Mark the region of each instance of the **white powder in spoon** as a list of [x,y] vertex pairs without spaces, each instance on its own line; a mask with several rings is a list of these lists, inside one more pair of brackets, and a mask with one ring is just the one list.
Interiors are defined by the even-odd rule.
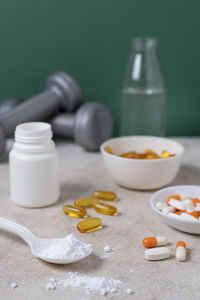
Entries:
[[65,260],[73,260],[80,259],[89,255],[91,252],[92,247],[91,244],[87,244],[75,238],[74,234],[72,233],[65,237],[65,238],[61,239],[56,243],[52,245],[45,249],[43,249],[39,255],[41,257],[52,259]]

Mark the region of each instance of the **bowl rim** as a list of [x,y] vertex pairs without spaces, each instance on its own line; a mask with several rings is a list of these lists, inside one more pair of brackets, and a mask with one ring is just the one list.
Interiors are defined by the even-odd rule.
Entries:
[[[123,161],[129,161],[136,162],[149,163],[154,162],[159,163],[165,161],[171,161],[178,158],[182,156],[184,152],[184,148],[182,144],[171,139],[163,137],[153,136],[145,136],[135,135],[133,136],[125,136],[112,138],[105,141],[101,144],[100,149],[101,153],[104,155]],[[136,159],[132,158],[132,159],[124,157],[119,157],[121,156],[111,154],[104,150],[105,144],[106,144],[112,141],[116,140],[125,139],[126,139],[129,138],[150,139],[154,138],[158,140],[163,140],[171,142],[179,146],[180,148],[180,153],[170,157],[162,159]]]
[[[158,214],[162,217],[169,218],[167,219],[175,220],[175,217],[163,213],[156,208],[153,202],[154,199],[160,192],[170,190],[172,188],[177,188],[182,187],[189,188],[187,187],[194,188],[200,187],[199,185],[177,185],[175,186],[171,186],[164,188],[160,189],[151,195],[150,200],[150,204],[152,209]],[[177,221],[181,223],[196,224],[200,225],[200,221],[199,224],[190,220],[185,220],[176,218]]]

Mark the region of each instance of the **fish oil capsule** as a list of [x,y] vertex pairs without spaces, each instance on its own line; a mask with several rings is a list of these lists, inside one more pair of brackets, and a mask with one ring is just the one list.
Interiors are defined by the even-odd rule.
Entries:
[[67,214],[68,216],[78,218],[83,218],[87,217],[87,215],[86,211],[83,207],[79,207],[74,205],[67,205],[63,207],[63,212]]
[[163,246],[167,244],[167,242],[168,242],[166,237],[164,236],[156,236],[154,237],[147,237],[143,239],[143,246],[146,248],[152,248],[160,246]]
[[176,245],[176,256],[177,260],[181,261],[185,261],[186,257],[186,246],[185,242],[181,241],[178,241]]
[[152,154],[158,156],[159,156],[157,153],[150,149],[145,149],[144,153],[148,154]]
[[111,148],[107,146],[107,147],[104,148],[104,152],[105,151],[110,154],[114,154],[113,153]]
[[132,152],[127,152],[120,155],[119,154],[120,157],[129,158],[135,159],[140,158],[140,155],[135,152],[131,151]]
[[154,261],[159,260],[165,259],[170,257],[170,251],[165,247],[159,247],[161,248],[147,249],[145,252],[145,259]]
[[158,155],[148,154],[145,156],[145,159],[160,159],[160,157]]
[[116,216],[117,215],[117,211],[116,207],[113,206],[102,202],[100,201],[96,203],[95,203],[93,207],[96,211],[97,212],[101,214],[108,215],[112,215]]
[[79,207],[89,208],[93,207],[93,206],[98,200],[95,198],[81,198],[79,199],[78,199],[74,202],[75,206],[81,206]]
[[171,156],[171,154],[167,151],[163,151],[161,155],[163,159],[164,158],[167,158]]
[[143,158],[150,159],[156,159],[161,158],[159,155],[150,149],[146,149],[145,152],[146,156]]
[[116,201],[117,199],[117,197],[115,193],[110,191],[96,191],[92,193],[92,197],[98,199],[98,200],[111,201]]
[[82,221],[77,225],[77,229],[82,233],[92,232],[100,229],[103,227],[102,224],[102,220],[99,218],[90,218],[88,219],[87,219],[83,221]]

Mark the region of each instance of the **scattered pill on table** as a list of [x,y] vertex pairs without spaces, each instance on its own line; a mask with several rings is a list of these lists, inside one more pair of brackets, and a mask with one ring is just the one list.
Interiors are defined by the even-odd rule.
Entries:
[[127,294],[132,295],[134,293],[132,289],[130,288],[129,288],[126,290]]
[[87,219],[83,221],[82,221],[77,225],[77,229],[82,233],[86,233],[95,231],[103,228],[102,224],[102,220],[99,218],[90,218],[88,219]]
[[16,282],[12,282],[11,285],[12,289],[13,288],[19,287],[18,286]]
[[157,247],[159,248],[154,248],[145,250],[145,259],[154,261],[159,260],[161,260],[166,259],[170,257],[170,252],[168,248],[164,247]]
[[176,259],[180,261],[185,261],[186,257],[186,246],[185,242],[182,241],[178,241],[176,245]]
[[107,252],[111,252],[112,251],[111,247],[107,245],[107,246],[104,247],[104,251]]
[[143,246],[146,248],[153,248],[155,247],[167,245],[168,242],[166,237],[164,236],[156,236],[154,237],[147,237],[143,239]]
[[77,206],[86,208],[90,208],[94,206],[93,205],[98,201],[96,198],[80,198],[76,200],[75,200],[74,204]]
[[92,193],[92,197],[98,199],[98,200],[111,201],[116,201],[117,199],[117,197],[115,193],[110,191],[102,191],[98,190],[100,191],[96,191]]
[[118,214],[117,211],[116,207],[112,205],[105,203],[101,202],[103,201],[99,201],[93,205],[93,207],[95,210],[97,212],[101,214],[108,215],[116,216]]
[[78,218],[86,218],[87,216],[86,210],[82,207],[77,206],[73,205],[67,205],[63,207],[63,212],[69,216],[71,217]]

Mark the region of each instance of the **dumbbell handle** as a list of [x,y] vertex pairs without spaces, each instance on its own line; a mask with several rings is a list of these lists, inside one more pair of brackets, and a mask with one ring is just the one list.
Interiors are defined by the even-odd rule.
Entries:
[[18,124],[26,122],[39,121],[49,118],[57,113],[60,109],[61,105],[58,99],[60,92],[57,88],[52,88],[31,98],[15,107],[9,112],[4,115],[0,116],[0,124],[6,137],[12,135],[15,129]]
[[69,136],[73,136],[74,132],[75,116],[75,114],[69,113],[62,113],[64,114],[59,114],[59,116],[52,119],[51,123],[54,134],[58,135]]

